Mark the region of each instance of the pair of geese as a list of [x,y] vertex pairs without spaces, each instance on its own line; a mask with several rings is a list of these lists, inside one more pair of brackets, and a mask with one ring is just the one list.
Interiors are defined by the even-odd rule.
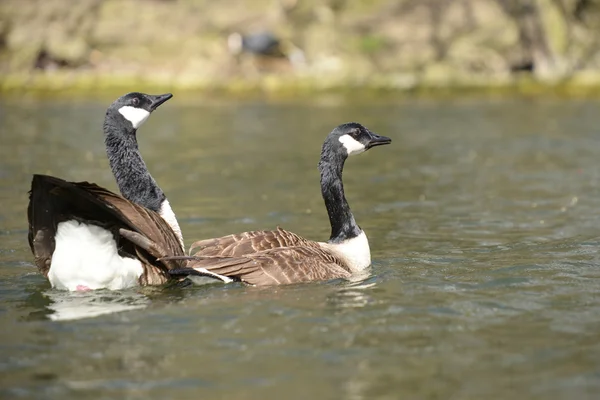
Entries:
[[346,157],[364,152],[372,147],[391,143],[391,139],[374,133],[358,123],[349,123],[338,126],[328,135],[323,145],[319,164],[322,194],[331,224],[331,236],[327,242],[316,242],[279,228],[272,231],[253,231],[198,241],[193,244],[189,254],[185,253],[181,229],[164,193],[150,174],[139,152],[136,136],[137,130],[158,107],[171,98],[172,94],[156,95],[129,93],[116,100],[107,110],[104,123],[106,152],[121,195],[87,182],[70,182],[48,175],[33,175],[28,210],[29,231],[28,238],[38,268],[54,288],[75,291],[102,289],[117,290],[135,286],[160,285],[170,281],[198,275],[224,282],[240,281],[252,285],[273,285],[346,278],[367,268],[371,262],[369,245],[366,235],[356,223],[344,194],[342,171]]

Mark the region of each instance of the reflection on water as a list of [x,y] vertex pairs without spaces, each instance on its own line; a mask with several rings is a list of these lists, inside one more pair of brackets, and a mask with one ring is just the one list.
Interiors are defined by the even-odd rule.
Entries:
[[373,297],[369,295],[369,291],[376,286],[376,282],[374,278],[369,278],[371,271],[367,270],[352,276],[347,283],[341,286],[328,297],[327,301],[332,307],[341,309],[348,308],[361,308],[374,301]]
[[373,263],[368,273],[353,280],[253,289],[239,284],[143,288],[129,291],[68,294],[54,291],[35,270],[26,241],[26,196],[32,172],[47,173],[74,180],[89,180],[115,190],[104,151],[101,124],[107,102],[19,102],[1,103],[0,197],[0,398],[92,398],[195,399],[199,397],[239,399],[299,398],[532,399],[595,399],[600,391],[600,268],[600,168],[599,104],[595,102],[510,101],[414,102],[336,106],[251,103],[205,105],[176,100],[159,110],[137,134],[142,154],[177,214],[188,246],[195,240],[247,230],[282,227],[317,240],[327,239],[329,228],[318,185],[317,161],[324,136],[337,124],[354,120],[394,140],[392,145],[349,159],[344,174],[346,194],[357,220],[369,236]]
[[63,321],[96,317],[101,315],[144,308],[148,306],[149,300],[146,296],[136,293],[126,293],[103,291],[95,291],[71,293],[54,290],[49,290],[43,294],[48,297],[50,301],[48,309],[52,311],[48,316],[51,320],[58,321]]

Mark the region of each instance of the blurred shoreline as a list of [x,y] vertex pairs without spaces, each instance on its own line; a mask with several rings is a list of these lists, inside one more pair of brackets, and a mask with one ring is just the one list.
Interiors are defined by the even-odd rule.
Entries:
[[138,90],[191,92],[209,95],[242,96],[267,95],[285,97],[310,96],[316,93],[346,93],[359,90],[364,93],[403,96],[461,96],[466,94],[598,97],[600,93],[600,0],[228,0],[221,2],[193,0],[5,0],[0,3],[0,94],[5,96],[32,93],[60,95]]

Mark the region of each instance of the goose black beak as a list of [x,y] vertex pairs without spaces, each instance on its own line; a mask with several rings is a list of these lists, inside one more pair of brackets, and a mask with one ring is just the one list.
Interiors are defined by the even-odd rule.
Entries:
[[376,134],[371,132],[371,137],[368,142],[365,149],[369,149],[373,147],[383,145],[390,144],[391,142],[391,138],[379,135]]
[[151,111],[153,111],[166,101],[173,97],[174,96],[170,93],[166,93],[168,94],[156,95],[150,95],[149,97],[151,101],[150,110]]

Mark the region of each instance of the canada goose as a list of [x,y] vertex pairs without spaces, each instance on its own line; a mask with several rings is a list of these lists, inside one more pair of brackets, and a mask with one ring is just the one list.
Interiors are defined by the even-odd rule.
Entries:
[[33,175],[28,210],[29,232],[29,242],[40,272],[48,278],[54,288],[70,290],[85,290],[105,288],[114,290],[139,285],[164,284],[169,278],[168,269],[180,267],[180,261],[156,260],[161,257],[184,254],[181,231],[166,196],[149,173],[138,149],[136,131],[156,108],[173,96],[168,94],[154,96],[140,93],[129,93],[116,100],[107,110],[104,125],[105,142],[108,159],[122,195],[118,195],[96,185],[85,182],[68,182],[58,178],[42,175]]
[[308,240],[288,231],[278,228],[274,231],[253,231],[195,242],[190,250],[191,256],[166,258],[173,260],[189,260],[187,268],[168,271],[173,276],[204,275],[208,272],[218,274],[225,283],[235,279],[253,285],[285,284],[347,277],[368,267],[371,262],[369,244],[365,233],[356,223],[344,194],[342,178],[343,167],[347,157],[361,153],[375,146],[392,143],[390,138],[377,135],[358,123],[348,123],[336,127],[327,137],[323,145],[319,164],[321,189],[331,226],[331,234],[328,242],[319,242]]

